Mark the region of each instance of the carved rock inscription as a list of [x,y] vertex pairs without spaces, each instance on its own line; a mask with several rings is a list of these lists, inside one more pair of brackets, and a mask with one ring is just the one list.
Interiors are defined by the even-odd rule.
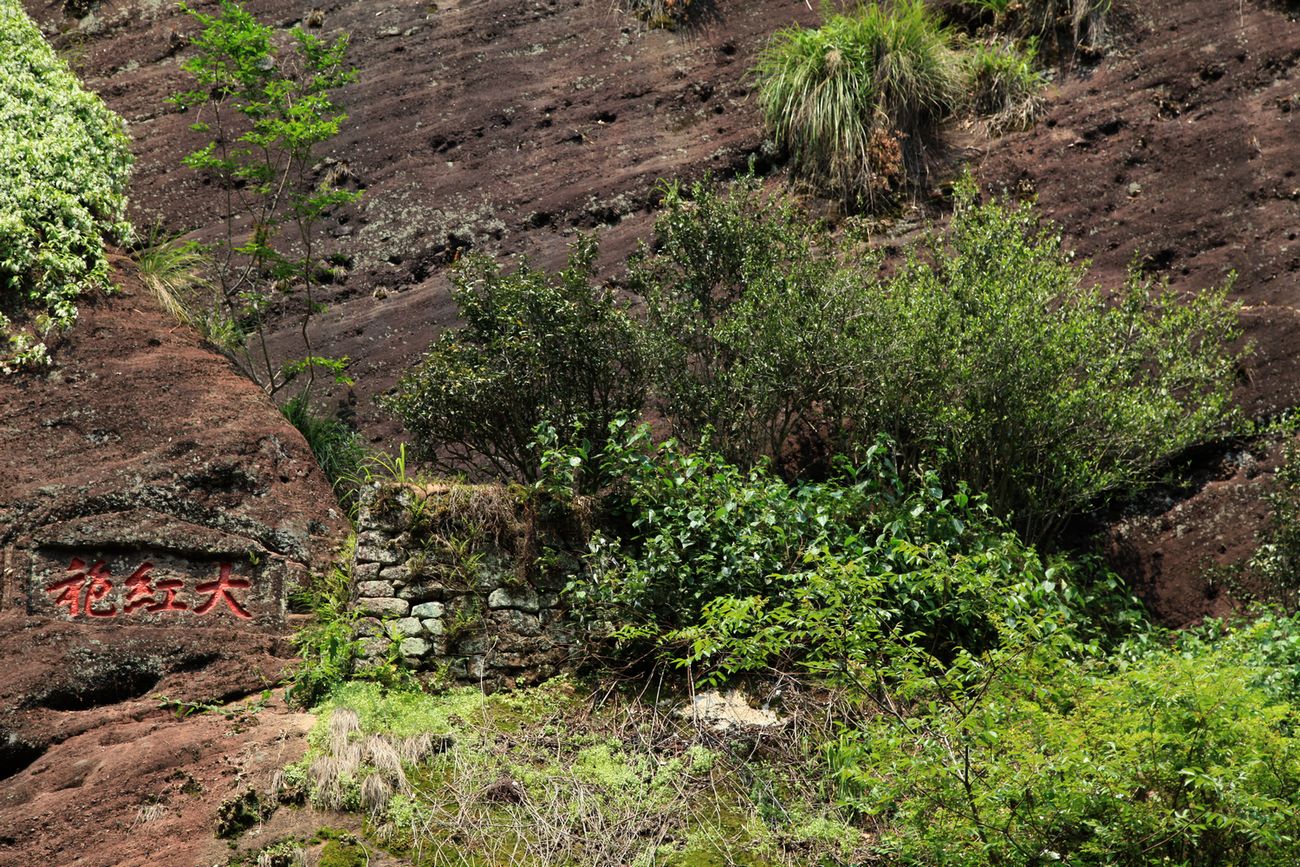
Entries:
[[28,612],[82,622],[116,623],[122,625],[248,626],[280,624],[284,618],[283,575],[273,565],[261,566],[233,558],[189,559],[160,552],[142,551],[110,554],[92,551],[40,550],[33,559],[28,596]]

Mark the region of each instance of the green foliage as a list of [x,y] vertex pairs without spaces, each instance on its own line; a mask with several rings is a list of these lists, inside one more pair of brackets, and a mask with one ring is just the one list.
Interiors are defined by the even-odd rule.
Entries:
[[293,601],[297,607],[306,609],[314,616],[312,622],[295,633],[293,640],[301,660],[289,674],[290,683],[285,700],[303,707],[311,707],[342,686],[352,676],[358,655],[358,644],[355,637],[357,613],[349,608],[352,597],[352,578],[350,566],[356,541],[351,538],[336,559],[336,566],[326,575],[316,577],[308,586],[297,591]]
[[957,65],[947,30],[921,0],[901,0],[891,5],[865,4],[848,14],[833,14],[817,29],[793,27],[777,32],[760,56],[756,70],[760,105],[767,127],[781,147],[788,151],[798,172],[854,207],[871,206],[897,188],[906,172],[921,171],[925,146],[938,123],[955,107],[959,93]]
[[535,482],[543,453],[580,446],[564,483],[586,494],[617,478],[593,476],[612,421],[640,410],[648,379],[651,405],[689,449],[702,445],[743,468],[769,456],[795,475],[824,468],[829,454],[860,455],[883,432],[895,442],[905,468],[932,467],[945,479],[965,480],[1032,542],[1046,539],[1068,518],[1150,483],[1174,455],[1225,430],[1239,356],[1228,347],[1238,334],[1236,309],[1224,287],[1181,298],[1133,273],[1114,294],[1083,285],[1084,268],[1062,249],[1058,231],[1040,226],[1034,206],[979,201],[973,180],[961,183],[950,227],[913,246],[897,273],[881,277],[876,260],[804,220],[786,200],[765,200],[748,178],[724,193],[709,183],[667,187],[653,246],[630,262],[629,283],[645,300],[645,316],[634,322],[611,291],[591,287],[591,242],[579,244],[570,267],[554,278],[527,268],[507,275],[486,259],[474,258],[458,273],[455,292],[466,326],[441,338],[386,402],[403,420],[423,453],[446,468],[484,462],[500,475]]
[[104,238],[124,244],[132,235],[125,217],[127,180],[132,160],[123,124],[98,97],[82,89],[76,77],[56,55],[17,0],[0,0],[0,145],[0,371],[7,372],[46,361],[45,337],[56,329],[68,327],[76,318],[76,301],[84,291],[109,286],[109,264],[104,252]]
[[984,118],[991,135],[999,136],[1009,132],[1027,129],[1032,126],[1044,103],[1039,93],[1046,82],[1046,76],[1036,68],[1036,45],[1031,39],[1023,48],[1012,42],[977,43],[962,55],[961,62],[967,81],[966,89],[972,109]]
[[238,324],[230,319],[227,311],[217,298],[210,280],[212,262],[205,248],[196,242],[166,237],[154,226],[134,253],[140,278],[153,293],[162,308],[177,321],[195,328],[203,338],[225,353],[238,352],[244,338]]
[[540,424],[547,421],[567,442],[589,437],[598,449],[611,419],[640,409],[644,399],[641,357],[633,322],[611,290],[594,282],[595,242],[585,238],[573,246],[568,267],[554,276],[525,265],[509,274],[487,256],[472,255],[461,262],[453,277],[453,294],[465,327],[447,332],[433,344],[417,368],[407,374],[383,404],[401,417],[420,454],[440,467],[463,467],[483,460],[498,476],[535,482],[541,454],[534,433]]
[[[592,539],[587,572],[573,581],[567,592],[578,613],[592,623],[613,622],[622,639],[650,639],[685,663],[720,677],[792,662],[822,674],[849,678],[849,684],[890,654],[915,645],[943,660],[998,644],[1002,631],[1023,619],[1083,626],[1087,612],[1108,604],[1113,619],[1124,621],[1129,605],[1114,579],[1058,560],[1046,562],[989,514],[986,504],[963,487],[946,492],[932,472],[909,483],[901,478],[884,443],[868,449],[861,467],[840,466],[838,473],[826,482],[788,485],[762,464],[745,472],[708,454],[682,454],[669,442],[647,453],[635,437],[628,443],[613,442],[599,458],[604,475],[622,474],[614,506],[627,514],[627,527],[616,539],[599,533]],[[1091,633],[1104,624],[1089,623]]]
[[880,716],[845,733],[833,754],[845,796],[861,810],[890,816],[891,830],[882,841],[882,853],[907,864],[1028,865],[1057,861],[1080,865],[1215,864],[1284,865],[1300,857],[1300,759],[1294,687],[1278,690],[1270,652],[1281,646],[1293,664],[1300,623],[1269,617],[1214,639],[1201,636],[1120,656],[1119,662],[1065,660],[1041,643],[970,661],[956,677],[908,678],[896,690],[907,696],[905,713]]
[[[663,211],[656,222],[653,248],[643,249],[630,265],[629,285],[645,299],[644,332],[655,403],[680,438],[692,445],[706,438],[731,461],[746,464],[759,455],[779,456],[789,438],[815,432],[841,441],[840,422],[858,397],[853,372],[857,348],[854,334],[862,311],[869,308],[872,289],[859,272],[840,267],[832,241],[788,200],[762,197],[758,179],[749,176],[725,189],[707,180],[687,187],[664,185]],[[864,271],[873,261],[864,259],[858,266]]]
[[318,415],[311,410],[309,396],[297,395],[280,408],[286,419],[303,435],[342,506],[350,511],[356,504],[358,483],[367,455],[360,435],[341,420]]
[[[1257,547],[1248,560],[1214,569],[1211,574],[1212,578],[1228,586],[1234,598],[1280,604],[1294,610],[1300,602],[1300,443],[1293,439],[1284,446],[1273,484],[1264,497],[1270,508],[1264,527],[1257,535]],[[1277,425],[1284,436],[1294,437],[1294,419],[1285,418]]]
[[979,201],[969,179],[959,187],[949,229],[910,249],[905,265],[892,277],[880,278],[872,262],[801,221],[786,202],[764,203],[747,181],[725,196],[703,183],[686,192],[670,186],[656,231],[657,250],[632,263],[632,285],[645,295],[648,366],[658,408],[690,447],[711,430],[724,456],[743,465],[762,455],[779,456],[800,438],[852,455],[884,432],[896,442],[907,466],[929,465],[947,479],[965,480],[1032,540],[1044,540],[1061,521],[1113,493],[1136,489],[1151,480],[1164,460],[1224,428],[1238,358],[1227,347],[1237,335],[1236,306],[1227,302],[1227,286],[1182,300],[1133,273],[1115,297],[1082,285],[1084,270],[1061,248],[1059,232],[1040,226],[1033,206]]
[[[317,356],[310,341],[309,323],[320,307],[314,299],[320,265],[316,248],[316,227],[331,211],[356,201],[360,193],[339,188],[331,175],[318,176],[318,148],[336,136],[347,116],[335,106],[335,91],[356,79],[356,71],[346,66],[347,35],[328,42],[295,26],[290,33],[290,47],[279,46],[273,27],[261,23],[238,2],[221,0],[219,15],[211,16],[181,4],[203,28],[191,39],[195,52],[181,67],[195,78],[195,89],[175,94],[170,101],[182,109],[200,109],[191,128],[214,139],[184,159],[187,166],[215,177],[225,193],[226,238],[219,244],[216,269],[222,302],[243,332],[257,334],[258,357],[245,350],[240,355],[245,371],[272,395],[303,371],[307,374],[306,392],[310,392],[318,366],[338,374],[339,361]],[[301,333],[306,354],[297,364],[278,370],[271,360],[263,335],[269,310],[278,293],[290,298],[298,288],[302,293]]]
[[943,477],[967,481],[1031,540],[1046,540],[1061,521],[1111,494],[1134,490],[1151,481],[1161,464],[1187,447],[1225,430],[1238,358],[1228,347],[1238,335],[1237,305],[1227,302],[1228,285],[1185,298],[1149,283],[1134,268],[1125,286],[1109,299],[1099,288],[1082,286],[1083,270],[1061,249],[1059,233],[1041,227],[1031,205],[977,204],[973,184],[961,187],[950,229],[911,254],[898,275],[884,284],[862,345],[869,367],[863,379],[879,386],[867,392],[854,419],[861,429],[890,433],[905,451],[936,467]]

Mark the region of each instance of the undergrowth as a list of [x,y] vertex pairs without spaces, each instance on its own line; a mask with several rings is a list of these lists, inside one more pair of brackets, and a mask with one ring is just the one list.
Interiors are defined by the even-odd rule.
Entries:
[[562,678],[534,689],[490,697],[469,688],[438,695],[384,692],[373,686],[348,686],[319,708],[320,720],[309,736],[310,752],[276,781],[282,794],[301,791],[316,805],[358,810],[368,816],[370,833],[390,851],[420,865],[653,864],[689,865],[842,863],[866,837],[845,823],[819,793],[799,725],[773,733],[769,761],[746,760],[747,741],[695,726],[666,705],[621,689],[591,693]]

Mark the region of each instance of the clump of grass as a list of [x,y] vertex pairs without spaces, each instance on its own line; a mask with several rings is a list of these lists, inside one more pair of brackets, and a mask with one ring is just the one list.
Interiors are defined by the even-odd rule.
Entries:
[[796,171],[853,207],[872,206],[923,170],[925,146],[940,121],[953,110],[960,94],[958,61],[950,45],[950,33],[920,0],[903,0],[891,6],[868,5],[848,14],[833,14],[820,29],[790,28],[778,32],[760,55],[756,70],[760,104],[767,128],[792,158]]
[[1051,54],[1065,58],[1080,48],[1098,52],[1107,40],[1106,21],[1112,5],[1111,0],[966,0],[966,5],[987,14],[994,29],[1009,35],[1040,40]]
[[156,225],[134,254],[141,280],[154,296],[165,312],[178,322],[194,328],[206,340],[228,355],[237,351],[245,338],[242,330],[223,308],[215,288],[209,278],[213,265],[203,247],[195,242],[165,237]]
[[290,399],[280,408],[286,419],[302,433],[343,507],[351,510],[357,498],[356,480],[360,477],[360,468],[367,455],[359,434],[341,420],[317,414],[312,409],[308,397],[304,394]]
[[617,0],[616,6],[643,21],[650,28],[674,29],[684,23],[704,5],[705,0]]
[[1024,130],[1032,126],[1043,106],[1041,91],[1047,78],[1036,66],[1036,43],[1032,39],[1020,48],[1013,42],[1001,41],[990,44],[978,43],[962,55],[962,64],[966,77],[971,108],[984,119],[990,135],[1000,136],[1008,132]]

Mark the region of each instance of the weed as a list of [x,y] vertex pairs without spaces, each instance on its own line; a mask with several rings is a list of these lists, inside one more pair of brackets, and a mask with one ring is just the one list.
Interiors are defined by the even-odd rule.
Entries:
[[820,29],[790,28],[778,32],[760,55],[756,69],[760,105],[768,130],[791,156],[797,171],[854,208],[878,206],[900,185],[892,155],[897,149],[908,172],[914,176],[923,171],[926,145],[937,125],[956,105],[959,93],[957,59],[949,46],[950,34],[921,0],[901,0],[888,8],[874,3],[847,14],[833,14]]
[[704,7],[709,0],[615,0],[615,6],[645,22],[649,28],[674,29],[687,21]]
[[281,413],[303,436],[343,507],[351,513],[355,510],[358,490],[354,482],[367,454],[359,434],[341,420],[318,415],[311,409],[309,396],[300,393],[281,406]]
[[294,635],[294,642],[302,661],[289,672],[291,683],[285,698],[292,703],[309,706],[317,702],[347,679],[352,673],[358,653],[358,644],[355,637],[356,613],[349,609],[352,595],[351,564],[355,547],[355,538],[351,538],[336,559],[336,565],[326,575],[315,578],[312,583],[294,594],[293,603],[314,613],[314,621]]
[[999,136],[1008,132],[1028,129],[1034,122],[1044,103],[1039,92],[1045,83],[1045,76],[1035,68],[1036,49],[1032,40],[1022,49],[1010,42],[978,43],[962,54],[962,64],[968,80],[967,90],[973,111],[985,118],[986,125],[992,135]]
[[1055,55],[1064,58],[1072,57],[1081,47],[1097,52],[1107,40],[1106,19],[1112,5],[1112,0],[964,0],[966,5],[982,11],[988,15],[994,28],[1004,33],[1027,39],[1037,39]]

